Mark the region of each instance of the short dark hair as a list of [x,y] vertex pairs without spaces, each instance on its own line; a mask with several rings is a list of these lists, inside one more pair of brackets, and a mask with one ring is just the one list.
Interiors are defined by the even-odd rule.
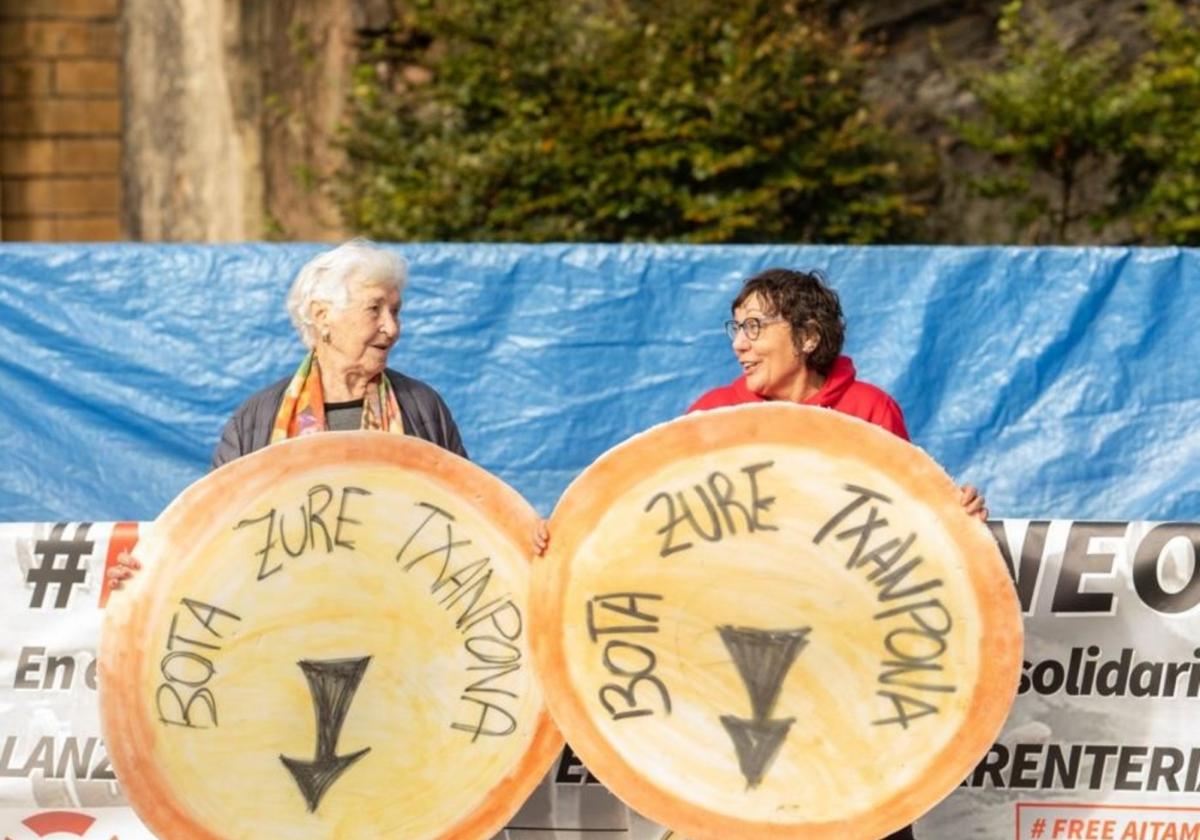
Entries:
[[808,357],[808,365],[822,375],[828,375],[835,361],[841,353],[845,334],[844,318],[837,293],[826,284],[822,276],[816,271],[805,272],[774,268],[762,272],[746,280],[731,305],[731,311],[735,310],[756,293],[773,314],[783,317],[792,327],[793,339],[797,352],[801,354],[805,335],[814,335],[819,343]]

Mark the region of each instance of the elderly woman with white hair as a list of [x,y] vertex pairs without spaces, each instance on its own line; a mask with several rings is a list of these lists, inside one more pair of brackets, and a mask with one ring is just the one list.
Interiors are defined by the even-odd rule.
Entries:
[[[295,374],[259,391],[244,402],[227,423],[211,460],[214,468],[284,439],[325,431],[368,429],[422,438],[459,455],[468,457],[456,425],[445,402],[430,385],[386,367],[387,357],[399,336],[401,297],[408,272],[401,257],[358,238],[317,256],[301,268],[287,296],[287,309],[308,351]],[[142,566],[126,551],[107,573],[113,588],[118,590]]]
[[281,440],[328,430],[374,430],[415,436],[434,443],[465,458],[467,454],[450,411],[438,393],[427,384],[386,367],[389,353],[399,336],[401,299],[407,272],[403,259],[364,240],[352,240],[311,260],[299,271],[287,297],[287,310],[308,351],[294,375],[266,387],[243,402],[226,425],[212,459],[213,468]]

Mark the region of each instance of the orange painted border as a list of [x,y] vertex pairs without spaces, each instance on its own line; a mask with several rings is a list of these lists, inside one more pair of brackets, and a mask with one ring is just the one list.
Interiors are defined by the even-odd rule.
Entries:
[[[430,482],[448,488],[470,504],[517,546],[530,546],[538,516],[525,499],[501,480],[467,460],[427,442],[412,437],[366,432],[321,433],[279,443],[225,465],[185,489],[144,534],[140,547],[202,544],[206,535],[215,525],[214,511],[231,509],[294,473],[312,471],[314,462],[371,468],[388,466],[425,473]],[[126,591],[115,594],[105,611],[98,657],[101,726],[111,763],[126,795],[141,820],[159,837],[195,840],[225,840],[219,829],[199,823],[179,800],[155,759],[156,732],[150,715],[141,713],[144,705],[136,676],[141,673],[148,650],[145,642],[151,603],[170,586],[181,569],[137,554],[144,567]],[[543,777],[562,748],[563,740],[545,707],[536,721],[533,739],[521,762],[488,793],[480,807],[446,829],[436,840],[459,840],[491,837],[517,811]]]
[[[831,410],[786,404],[757,404],[692,414],[653,428],[608,451],[569,486],[550,519],[551,545],[545,557],[535,558],[530,607],[534,658],[553,716],[587,767],[612,791],[633,809],[696,840],[727,840],[736,836],[765,840],[877,838],[914,821],[955,789],[996,738],[1015,698],[1023,649],[1023,629],[1014,588],[996,544],[985,525],[963,513],[954,482],[923,452],[879,427]],[[563,644],[564,602],[572,556],[595,527],[610,504],[662,464],[748,444],[816,446],[834,456],[849,456],[871,463],[911,490],[911,495],[937,513],[966,558],[969,581],[980,615],[979,680],[972,691],[970,709],[959,732],[939,754],[930,757],[926,776],[869,809],[838,821],[788,824],[751,822],[695,805],[640,776],[606,741],[570,685]]]

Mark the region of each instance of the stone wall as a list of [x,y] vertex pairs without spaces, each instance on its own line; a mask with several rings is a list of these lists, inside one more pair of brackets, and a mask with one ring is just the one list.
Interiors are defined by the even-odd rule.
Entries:
[[120,159],[122,117],[120,55],[119,0],[0,0],[0,239],[58,241],[118,239],[122,237]]
[[[970,187],[971,179],[992,171],[993,162],[957,139],[949,124],[955,119],[970,119],[979,109],[957,69],[969,64],[996,65],[1000,51],[995,29],[1004,0],[895,0],[886,4],[857,0],[846,7],[860,14],[867,34],[884,48],[872,66],[864,93],[887,122],[936,157],[938,175],[927,188],[934,210],[926,225],[930,240],[945,243],[980,243],[1044,244],[1056,240],[1048,220],[1017,227],[1004,203],[981,199]],[[1146,46],[1140,23],[1144,3],[1139,0],[1042,0],[1042,5],[1069,45],[1111,40],[1121,45],[1132,56]],[[1112,170],[1102,161],[1084,173],[1077,187],[1077,206],[1082,209],[1098,209],[1108,197],[1107,182]],[[1097,233],[1082,222],[1073,226],[1072,239],[1078,244],[1120,242],[1129,232],[1119,224]],[[1052,185],[1044,178],[1034,183],[1048,190]]]
[[[333,175],[343,161],[335,139],[358,48],[396,23],[403,0],[0,0],[0,240],[130,239],[152,241],[335,240],[347,237],[330,190]],[[867,96],[888,121],[938,157],[940,173],[927,188],[936,210],[928,225],[929,238],[947,242],[1014,241],[1015,233],[1002,206],[977,199],[966,186],[970,177],[983,171],[987,162],[955,139],[948,121],[971,114],[974,102],[950,67],[957,62],[995,60],[997,49],[994,27],[1003,0],[846,0],[833,5],[857,15],[882,50],[867,79]],[[1136,40],[1138,0],[1061,0],[1045,4],[1071,40]],[[1101,168],[1080,185],[1080,201],[1103,197],[1106,174]],[[1026,230],[1017,237],[1038,242],[1039,232]]]

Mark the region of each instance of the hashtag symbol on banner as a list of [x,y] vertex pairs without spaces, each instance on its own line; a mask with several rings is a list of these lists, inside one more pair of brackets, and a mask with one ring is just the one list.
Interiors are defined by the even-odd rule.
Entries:
[[1036,840],[1043,837],[1045,831],[1046,821],[1044,818],[1036,818],[1031,825],[1030,836],[1031,840]]
[[[87,569],[80,563],[92,553],[94,542],[86,538],[92,523],[81,523],[76,526],[73,539],[67,540],[62,537],[68,525],[60,523],[53,526],[49,538],[36,541],[34,546],[35,564],[27,572],[26,581],[34,586],[29,608],[41,608],[51,585],[58,585],[54,608],[65,608],[68,604],[73,585],[86,581]],[[60,556],[64,559],[61,566],[56,562]]]

